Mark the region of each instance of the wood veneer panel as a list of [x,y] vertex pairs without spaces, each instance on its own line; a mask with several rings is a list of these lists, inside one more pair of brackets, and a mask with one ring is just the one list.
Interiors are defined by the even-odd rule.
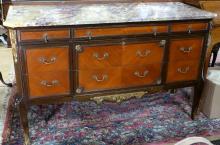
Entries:
[[195,59],[199,60],[201,56],[201,52],[203,47],[203,38],[192,38],[188,39],[179,39],[171,40],[170,49],[169,59],[170,61],[183,60],[195,60]]
[[41,47],[37,47],[32,49],[27,49],[26,51],[27,65],[28,73],[46,72],[51,71],[69,71],[69,48],[67,47],[47,47],[49,48]]
[[123,86],[125,87],[138,86],[151,85],[155,84],[160,83],[161,75],[161,69],[162,65],[159,63],[155,64],[150,64],[143,66],[138,66],[124,67],[122,70],[122,78]]
[[109,67],[104,69],[86,70],[79,70],[79,87],[82,87],[84,91],[94,91],[99,90],[114,89],[121,88],[122,86],[121,77],[122,79],[121,68],[119,67],[113,68],[109,68]]
[[190,29],[190,32],[195,31],[207,30],[208,28],[208,23],[175,23],[177,24],[172,24],[171,29],[172,32],[188,32]]
[[169,83],[181,81],[186,81],[197,80],[198,76],[199,64],[200,64],[198,60],[192,60],[188,61],[187,60],[183,61],[175,61],[169,62],[168,67],[167,81],[165,82]]
[[127,27],[123,27],[107,28],[79,28],[75,30],[75,37],[78,38],[92,36],[90,37],[107,36],[124,35],[144,34],[149,33],[153,33],[155,30],[158,33],[164,33],[168,32],[168,27],[167,25],[161,26],[150,26],[146,25],[146,26]]
[[41,31],[43,30],[37,30],[23,31],[21,32],[20,37],[21,41],[32,40],[45,41],[45,37],[47,37],[48,41],[55,39],[65,39],[70,38],[70,30],[68,29],[55,29],[53,30],[47,30]]
[[122,46],[123,50],[122,57],[122,65],[143,65],[156,63],[160,63],[162,62],[164,49],[163,47],[160,47],[160,43],[159,41],[157,42],[152,42],[133,44],[124,45]]
[[[64,71],[62,72],[47,72],[36,74],[29,74],[28,78],[29,82],[29,92],[30,98],[37,98],[42,97],[55,95],[70,94],[69,73],[70,72]],[[45,82],[42,82],[43,81]]]

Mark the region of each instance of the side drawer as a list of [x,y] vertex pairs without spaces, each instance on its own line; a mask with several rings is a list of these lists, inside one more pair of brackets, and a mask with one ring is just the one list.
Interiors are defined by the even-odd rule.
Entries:
[[89,37],[87,38],[96,37],[111,36],[128,35],[148,34],[150,34],[152,33],[154,35],[157,33],[167,33],[168,31],[168,25],[154,25],[156,26],[150,25],[147,25],[143,26],[139,26],[121,27],[109,27],[91,28],[76,28],[75,30],[74,37],[77,38],[84,38]]
[[203,38],[199,37],[201,38],[195,38],[183,39],[179,39],[171,40],[170,48],[169,61],[184,60],[199,60],[201,56],[201,52],[203,47]]
[[30,74],[28,75],[29,93],[30,98],[34,98],[45,97],[55,95],[59,95],[70,94],[69,74],[69,72],[65,71],[63,72],[47,72],[36,74]]
[[78,88],[82,90],[84,92],[96,91],[114,89],[120,88],[122,87],[121,80],[121,70],[120,66],[115,68],[98,69],[92,70],[79,70],[78,73]]
[[199,61],[172,61],[174,62],[169,62],[168,67],[167,79],[166,82],[169,83],[183,81],[190,81],[197,80],[198,76],[199,66]]
[[69,50],[68,46],[64,47],[45,47],[27,48],[26,51],[26,60],[28,72],[29,73],[45,72],[52,71],[69,71]]
[[208,28],[208,23],[204,22],[199,22],[195,23],[175,23],[171,25],[171,32],[186,32],[190,33],[194,31],[196,31],[207,30]]
[[70,30],[68,29],[29,29],[31,30],[26,30],[20,31],[20,40],[23,41],[42,41],[46,43],[52,40],[65,39],[69,39],[70,37]]

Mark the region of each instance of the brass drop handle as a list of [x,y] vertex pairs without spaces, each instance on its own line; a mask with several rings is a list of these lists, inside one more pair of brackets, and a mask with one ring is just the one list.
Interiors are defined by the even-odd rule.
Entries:
[[103,57],[100,57],[98,53],[93,53],[93,57],[98,60],[100,60],[98,61],[104,60],[109,58],[109,53],[105,52],[103,55]]
[[48,43],[49,39],[48,41],[48,34],[46,32],[43,36],[44,42],[47,43]]
[[155,36],[157,35],[157,27],[153,27],[152,29],[154,37]]
[[139,74],[141,73],[137,71],[133,73],[135,74],[134,75],[140,78],[145,78],[149,73],[149,71],[147,70],[143,72],[143,75]]
[[39,60],[40,63],[48,65],[51,64],[55,63],[57,58],[54,56],[49,59],[44,58],[46,57],[40,57]]
[[192,47],[181,47],[180,50],[181,51],[184,53],[188,53],[192,52],[193,48],[192,50]]
[[191,67],[187,67],[183,68],[178,68],[177,71],[182,74],[185,74],[189,72],[190,68]]
[[92,77],[95,81],[100,82],[102,82],[108,80],[108,75],[105,74],[104,76],[103,74],[101,80],[97,75],[93,75]]
[[189,25],[188,28],[188,33],[191,34],[192,32],[192,25]]
[[47,87],[51,87],[55,86],[59,84],[59,81],[58,80],[54,80],[50,82],[49,82],[45,80],[44,80],[40,82],[40,84]]
[[147,49],[143,52],[142,53],[139,49],[136,53],[136,56],[140,57],[144,57],[148,56],[151,52],[151,51]]
[[90,39],[92,39],[92,32],[90,31],[87,32],[87,37]]

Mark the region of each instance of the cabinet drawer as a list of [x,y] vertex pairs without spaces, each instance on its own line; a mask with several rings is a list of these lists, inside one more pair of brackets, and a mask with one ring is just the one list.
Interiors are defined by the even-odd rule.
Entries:
[[174,62],[169,62],[168,67],[167,81],[165,81],[169,83],[173,82],[182,81],[186,81],[197,80],[199,67],[199,61],[172,61]]
[[126,35],[144,34],[148,34],[150,33],[154,34],[159,33],[167,33],[168,31],[168,27],[167,25],[163,25],[157,26],[145,25],[147,26],[142,26],[124,27],[112,27],[94,28],[79,28],[75,29],[75,38],[90,37],[94,37],[109,36]]
[[203,45],[203,38],[192,38],[188,39],[171,40],[170,48],[170,52],[169,59],[170,61],[183,60],[187,60],[200,59],[201,55],[201,53]]
[[128,44],[123,46],[122,63],[124,65],[143,65],[157,63],[161,63],[163,58],[164,47],[163,46],[159,46],[161,45],[159,41],[155,42],[149,43]]
[[121,69],[119,68],[108,68],[104,69],[90,70],[83,71],[85,70],[79,70],[78,72],[79,82],[79,88],[82,88],[84,92],[93,91],[103,90],[120,88],[121,86]]
[[151,64],[143,66],[128,67],[124,67],[122,71],[122,81],[125,87],[134,86],[142,86],[147,85],[160,84],[161,82],[161,69],[162,65],[158,63],[159,64]]
[[28,73],[44,72],[53,71],[68,71],[69,69],[69,51],[68,47],[52,47],[50,48],[36,48],[26,49],[26,57]]
[[123,45],[101,45],[99,46],[81,46],[82,48],[82,52],[79,52],[78,55],[78,69],[82,70],[83,69],[88,69],[101,68],[105,69],[106,67],[117,66],[121,65],[122,46]]
[[65,94],[70,94],[69,79],[69,72],[45,72],[43,73],[35,74],[31,74],[28,76],[29,84],[29,94],[31,98],[45,97],[47,96]]
[[196,31],[207,30],[208,28],[208,23],[204,23],[206,22],[202,23],[182,23],[172,24],[171,29],[172,32],[187,32],[191,33],[192,31]]
[[25,31],[21,31],[20,36],[20,40],[23,41],[33,40],[38,41],[43,41],[47,43],[47,42],[51,40],[62,39],[66,39],[70,38],[70,30],[68,29],[56,29],[52,30],[43,29],[39,30],[35,30]]

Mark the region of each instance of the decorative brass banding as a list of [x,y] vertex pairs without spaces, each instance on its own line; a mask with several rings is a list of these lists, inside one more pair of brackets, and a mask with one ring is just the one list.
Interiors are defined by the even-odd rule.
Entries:
[[143,72],[143,74],[142,76],[140,72],[137,72],[139,71],[134,72],[134,75],[140,78],[145,78],[149,73],[149,71],[147,70]]
[[105,52],[101,58],[98,53],[94,52],[96,53],[93,53],[93,57],[97,60],[102,61],[100,60],[105,60],[109,58],[109,53]]
[[39,83],[42,85],[47,87],[51,87],[55,86],[59,84],[59,81],[57,80],[52,80],[51,82],[45,81],[47,80],[43,80]]
[[183,68],[179,68],[176,70],[180,73],[185,74],[189,72],[190,68],[189,65],[188,67]]
[[54,56],[49,59],[44,58],[46,57],[41,57],[39,58],[39,62],[42,64],[46,64],[47,65],[55,63],[57,58]]
[[142,53],[139,49],[136,53],[136,56],[139,57],[144,57],[148,56],[151,52],[151,51],[147,49]]
[[98,82],[102,82],[108,80],[108,75],[104,74],[106,75],[102,75],[101,80],[97,75],[93,75],[92,78],[93,79]]
[[191,47],[181,47],[180,50],[181,51],[184,53],[188,53],[192,52],[193,48]]

